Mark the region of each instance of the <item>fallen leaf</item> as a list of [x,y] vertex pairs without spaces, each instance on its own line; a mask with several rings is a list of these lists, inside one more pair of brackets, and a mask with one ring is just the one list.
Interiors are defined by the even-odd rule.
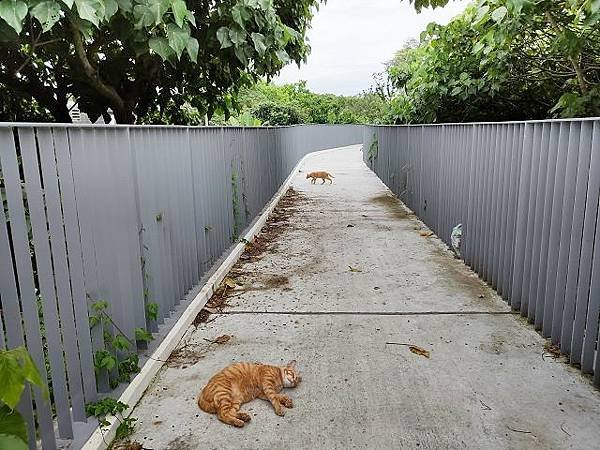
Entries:
[[546,342],[543,347],[545,352],[550,354],[552,358],[556,359],[560,357],[561,356],[561,352],[560,347],[551,343],[552,342]]
[[426,357],[426,358],[430,358],[430,352],[427,350],[417,346],[411,345],[410,344],[409,349],[410,351],[415,354]]
[[420,236],[425,237],[429,237],[433,235],[434,233],[431,231],[422,231],[418,234],[420,234]]
[[362,270],[358,268],[354,267],[353,267],[349,265],[348,268],[349,266],[349,271],[352,272],[362,272]]
[[229,335],[223,335],[218,337],[213,341],[216,343],[221,345],[227,343],[231,338],[231,336]]
[[233,279],[226,277],[223,282],[223,284],[232,289],[236,287],[236,283]]
[[412,353],[429,358],[430,358],[430,352],[427,350],[412,344],[405,343],[391,342],[386,342],[387,345],[392,345],[407,346]]

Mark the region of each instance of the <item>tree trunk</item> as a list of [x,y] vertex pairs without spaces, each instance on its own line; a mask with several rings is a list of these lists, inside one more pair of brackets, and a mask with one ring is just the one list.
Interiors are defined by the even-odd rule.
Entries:
[[115,119],[118,124],[135,124],[135,117],[132,110],[126,107],[122,108],[116,108],[115,109],[113,105],[113,111]]
[[58,101],[56,105],[50,111],[54,119],[58,123],[72,123],[72,119],[69,112],[67,105],[59,102]]

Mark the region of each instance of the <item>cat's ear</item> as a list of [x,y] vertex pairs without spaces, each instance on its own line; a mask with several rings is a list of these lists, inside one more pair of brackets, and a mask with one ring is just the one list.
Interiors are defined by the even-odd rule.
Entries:
[[292,360],[288,362],[286,366],[291,369],[294,370],[296,369],[297,360]]

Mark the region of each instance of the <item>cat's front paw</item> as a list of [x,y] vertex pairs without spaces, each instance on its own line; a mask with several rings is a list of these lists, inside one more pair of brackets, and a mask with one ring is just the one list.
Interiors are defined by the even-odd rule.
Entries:
[[279,397],[279,402],[287,408],[293,408],[293,401],[288,397],[284,395],[283,395]]
[[251,421],[251,417],[248,413],[244,412],[238,412],[236,415],[237,418],[245,422],[249,422]]
[[280,405],[279,405],[275,407],[275,412],[277,415],[282,417],[285,416],[285,409]]

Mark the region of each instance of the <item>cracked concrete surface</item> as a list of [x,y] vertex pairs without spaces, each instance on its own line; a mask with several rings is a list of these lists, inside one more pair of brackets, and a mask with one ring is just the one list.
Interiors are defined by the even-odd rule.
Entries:
[[[391,195],[382,183],[363,164],[359,147],[331,150],[311,157],[294,180],[294,188],[302,197],[288,206],[283,219],[289,223],[258,258],[247,258],[235,267],[231,276],[237,283],[223,314],[213,314],[207,323],[191,327],[182,341],[177,360],[164,366],[134,411],[139,423],[133,439],[154,450],[197,449],[251,449],[292,448],[311,449],[382,448],[600,449],[600,394],[580,372],[561,361],[543,355],[544,340],[461,262],[453,258],[438,238],[419,235],[424,226]],[[229,427],[199,410],[194,399],[213,373],[235,361],[258,361],[274,364],[297,358],[303,375],[303,384],[287,392],[296,405],[283,418],[275,415],[267,402],[256,400],[241,407],[254,418],[243,430]],[[304,172],[324,169],[336,175],[334,185],[311,185]],[[411,343],[431,351],[430,359],[411,353],[407,347],[390,345],[385,342]],[[232,338],[221,345],[211,341],[225,333]]]

